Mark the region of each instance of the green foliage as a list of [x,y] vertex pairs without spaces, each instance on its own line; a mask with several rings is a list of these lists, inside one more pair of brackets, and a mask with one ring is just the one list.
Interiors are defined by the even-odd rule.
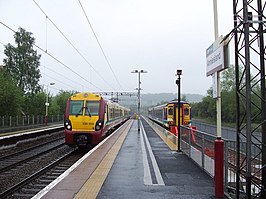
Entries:
[[181,100],[182,101],[188,102],[186,95],[182,95]]
[[23,93],[20,88],[17,87],[14,81],[10,78],[8,74],[3,71],[0,70],[0,111],[0,116],[15,116],[20,114],[21,108],[20,108],[23,102]]
[[230,65],[229,68],[223,71],[222,76],[221,86],[223,91],[235,91],[235,77],[234,66],[232,65]]
[[32,94],[26,94],[24,97],[24,104],[23,106],[24,114],[29,115],[45,115],[45,108],[46,94],[43,92],[38,92],[40,93]]
[[[233,66],[230,66],[228,69],[224,70],[221,80],[221,86],[222,90],[221,94],[221,98],[222,106],[221,104],[222,112],[222,123],[235,123],[236,119],[236,100],[235,71]],[[216,104],[215,99],[212,98],[212,87],[207,91],[208,95],[203,98],[202,102],[192,104],[193,115],[198,118],[202,118],[211,120],[216,120]],[[253,119],[254,122],[259,122],[260,116],[260,100],[258,96],[260,95],[260,89],[258,85],[252,88],[253,91],[251,97],[251,107]],[[240,115],[245,116],[245,110],[246,102],[245,98],[242,98],[240,105]],[[245,77],[243,76],[243,80],[240,87],[244,89],[240,92],[245,96]],[[243,68],[239,66],[239,71],[240,77],[243,73]],[[251,83],[253,85],[256,83],[256,79],[254,78]]]
[[[35,41],[31,33],[22,28],[20,28],[14,35],[16,46],[10,44],[6,44],[4,52],[7,57],[3,60],[4,64],[4,69],[0,73],[0,111],[0,116],[6,115],[10,116],[23,114],[24,115],[45,115],[45,104],[47,95],[38,83],[41,76],[39,68],[40,62],[40,55],[38,55],[36,50],[32,49]],[[65,114],[66,100],[75,92],[71,91],[60,91],[58,95],[52,98],[48,93],[48,100],[50,105],[48,111],[49,115]]]
[[50,99],[49,104],[48,115],[58,115],[58,114],[62,115],[64,114],[60,113],[60,107],[59,106],[54,99],[55,98],[51,98],[51,101]]
[[12,78],[16,83],[17,86],[21,88],[24,93],[36,93],[40,91],[40,87],[38,83],[41,76],[40,71],[38,68],[40,64],[40,57],[42,57],[36,53],[38,52],[32,48],[36,40],[32,37],[32,33],[28,32],[23,28],[19,28],[19,31],[14,34],[16,46],[11,45],[10,42],[7,46],[6,44],[4,52],[7,57],[3,60],[4,64],[4,68],[6,71]]
[[222,120],[223,122],[227,122],[231,123],[236,121],[236,101],[235,92],[233,91],[224,91],[226,90],[222,91],[222,111],[221,116],[222,114]]
[[65,112],[67,99],[76,92],[72,91],[65,91],[61,90],[54,98],[52,98],[50,105],[50,109],[49,109],[51,114],[58,114],[63,115]]

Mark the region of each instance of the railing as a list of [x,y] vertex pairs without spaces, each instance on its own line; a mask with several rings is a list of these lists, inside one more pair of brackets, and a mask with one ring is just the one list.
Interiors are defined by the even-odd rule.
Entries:
[[[187,155],[206,172],[212,177],[214,177],[214,143],[216,139],[216,136],[197,130],[182,126],[181,129],[181,150]],[[224,143],[224,183],[226,192],[235,193],[236,189],[236,154],[237,149],[236,145],[236,141],[232,140],[223,139]],[[261,178],[261,173],[258,172],[262,165],[262,155],[256,157],[255,165],[254,163],[253,167],[252,172],[257,173],[256,177],[259,182]],[[246,143],[242,142],[240,145],[240,162],[245,161],[245,157]],[[256,195],[258,193],[259,189],[256,184],[252,184],[252,195]],[[240,191],[245,189],[245,179],[241,177],[241,175],[245,175],[245,173],[240,175],[241,184]],[[251,149],[252,153],[255,156],[257,148],[255,147]]]
[[181,129],[181,150],[188,156],[193,160],[205,171],[212,177],[214,177],[214,142],[216,138],[215,136],[196,130],[192,129],[191,128],[182,126]]
[[[33,128],[37,126],[40,126],[45,125],[45,116],[37,115],[38,116],[32,115],[28,115],[26,116],[4,116],[0,117],[0,130],[1,132],[8,131],[16,129]],[[65,115],[61,115],[57,114],[59,115],[50,115],[48,118],[48,124],[57,123],[63,122],[64,116]]]

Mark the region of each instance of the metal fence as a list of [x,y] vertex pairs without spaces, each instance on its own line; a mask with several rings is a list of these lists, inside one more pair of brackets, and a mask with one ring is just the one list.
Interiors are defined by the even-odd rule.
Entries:
[[[40,126],[45,124],[45,116],[39,115],[28,115],[26,116],[4,116],[0,117],[0,131],[8,131],[10,130],[22,128],[22,129],[28,127],[28,128],[33,127]],[[58,115],[50,115],[48,118],[48,124],[54,123],[58,123],[63,122],[64,118],[64,115]]]
[[[182,126],[181,129],[181,150],[187,155],[206,172],[212,177],[214,177],[214,143],[216,139],[216,136],[208,134],[208,133]],[[236,168],[237,162],[236,154],[237,148],[236,141],[232,140],[223,139],[224,143],[224,179],[225,191],[234,196],[236,189]],[[257,176],[258,182],[261,178],[261,173],[259,173],[259,169],[262,165],[262,155],[256,156],[256,164],[252,165],[253,168],[252,171],[254,173],[258,172],[256,176]],[[243,153],[242,157],[240,154],[240,162],[245,161],[245,158],[246,142],[241,142],[239,148]],[[241,185],[240,190],[245,190],[245,179],[241,177],[245,175],[245,173],[241,173],[240,177]],[[260,189],[254,183],[252,186],[252,195],[256,195]],[[253,156],[257,155],[256,148],[257,147],[251,148]]]

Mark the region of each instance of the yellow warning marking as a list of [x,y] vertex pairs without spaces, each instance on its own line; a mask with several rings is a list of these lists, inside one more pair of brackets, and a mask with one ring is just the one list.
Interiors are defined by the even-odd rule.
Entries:
[[152,128],[161,138],[168,146],[171,150],[177,150],[178,148],[178,138],[170,132],[166,130],[161,127],[154,124],[148,119],[145,116],[144,118],[147,122]]
[[80,190],[75,197],[75,199],[92,199],[96,198],[107,176],[120,149],[126,137],[130,127],[131,126],[133,121],[131,121],[128,125],[123,131],[123,132],[115,143],[105,156],[101,162],[93,173]]

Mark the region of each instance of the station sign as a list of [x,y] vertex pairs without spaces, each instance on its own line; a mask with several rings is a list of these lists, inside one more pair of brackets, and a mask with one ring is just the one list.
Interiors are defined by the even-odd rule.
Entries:
[[209,76],[215,73],[223,70],[229,66],[229,58],[228,47],[227,42],[223,41],[222,40],[223,37],[221,35],[206,51],[206,60],[207,64],[206,71],[206,75]]

